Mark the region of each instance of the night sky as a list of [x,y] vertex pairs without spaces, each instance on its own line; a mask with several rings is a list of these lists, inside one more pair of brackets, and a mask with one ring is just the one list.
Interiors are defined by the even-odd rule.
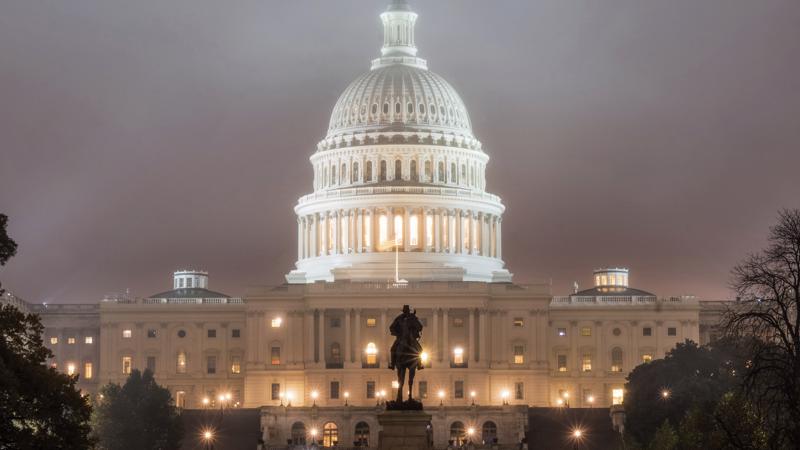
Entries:
[[[127,289],[143,297],[170,288],[172,270],[192,267],[211,271],[210,288],[236,296],[248,285],[281,283],[296,259],[296,219],[292,209],[298,197],[311,191],[310,155],[325,133],[333,104],[349,82],[368,69],[382,42],[379,15],[387,1],[328,0],[3,0],[0,4],[0,211],[10,217],[9,231],[20,251],[0,272],[4,287],[31,302],[96,302],[106,293]],[[800,5],[797,0],[501,0],[411,0],[418,14],[417,41],[421,56],[459,91],[469,110],[475,132],[489,155],[488,190],[501,196],[507,208],[503,224],[504,258],[519,283],[552,278],[554,294],[569,293],[573,279],[588,287],[594,267],[630,266],[632,285],[662,296],[692,294],[707,298],[728,298],[729,270],[738,260],[761,247],[780,207],[800,207]]]

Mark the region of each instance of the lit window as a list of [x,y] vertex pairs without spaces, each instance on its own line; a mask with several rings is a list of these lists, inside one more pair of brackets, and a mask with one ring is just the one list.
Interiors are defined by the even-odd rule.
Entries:
[[520,345],[516,345],[513,347],[514,353],[514,364],[524,364],[524,346]]
[[271,327],[273,328],[277,328],[281,327],[282,323],[282,318],[278,317],[271,319]]
[[279,346],[272,346],[271,349],[271,364],[274,365],[280,365],[281,363],[281,350]]
[[590,327],[582,327],[581,330],[581,336],[587,337],[592,335],[592,331]]
[[650,354],[643,354],[642,357],[642,361],[643,363],[647,363],[652,362],[653,358],[654,357]]
[[513,319],[513,326],[516,327],[523,327],[524,325],[524,319],[520,317],[518,317]]
[[51,337],[50,339],[50,343],[51,345],[55,345],[58,344],[58,338],[56,337]]
[[93,364],[90,362],[85,362],[84,367],[84,379],[92,379],[93,377]]
[[612,350],[611,357],[612,361],[611,364],[611,372],[621,372],[623,363],[623,353],[621,348],[616,347]]
[[384,243],[388,241],[389,237],[388,236],[388,219],[386,215],[380,215],[378,223],[379,227],[379,245],[385,245]]
[[69,337],[67,340],[67,344],[75,344],[76,340],[74,337]]
[[581,370],[584,372],[591,372],[592,368],[592,362],[591,355],[589,354],[584,354],[582,357],[582,361]]
[[132,330],[128,329],[124,329],[126,330],[123,330],[122,335],[123,338],[131,338],[132,336]]
[[376,318],[370,317],[366,319],[366,326],[369,327],[375,327],[376,325]]
[[85,344],[93,344],[93,337],[91,336],[86,336],[85,339]]
[[558,354],[557,357],[557,363],[558,371],[561,372],[566,372],[567,370],[567,355],[565,354]]
[[377,347],[373,342],[369,342],[366,347],[365,351],[366,357],[366,364],[371,365],[377,365]]
[[565,337],[567,334],[566,328],[558,328],[557,331],[557,335],[560,337]]
[[67,369],[66,371],[68,375],[74,375],[76,370],[76,367],[74,363],[68,363],[67,365]]
[[650,327],[643,327],[642,332],[643,330],[643,336],[652,336],[652,328]]
[[241,372],[241,358],[237,356],[233,356],[231,359],[231,373],[234,374],[240,374]]
[[453,351],[453,363],[457,365],[464,364],[464,349],[461,347],[455,347]]
[[175,397],[175,406],[179,408],[185,408],[185,402],[186,392],[184,391],[177,391]]
[[126,356],[122,358],[122,373],[125,374],[129,374],[131,373],[132,365],[132,359],[130,356]]
[[453,318],[453,326],[457,328],[460,328],[464,326],[464,320],[461,318]]
[[[426,218],[426,241],[425,245],[429,247],[434,246],[434,217],[429,214]],[[426,165],[428,172],[430,169],[430,162],[428,161]],[[426,180],[429,176],[429,174],[426,174]]]
[[411,246],[415,246],[419,245],[418,239],[419,227],[418,221],[419,220],[417,215],[411,215],[409,221],[409,243]]
[[676,327],[668,327],[667,331],[667,335],[670,336],[677,336],[677,331]]
[[185,353],[183,352],[179,352],[177,358],[176,365],[176,369],[177,373],[182,374],[186,373],[187,365],[187,357]]
[[616,389],[612,389],[612,404],[614,405],[618,405],[623,403],[624,397],[624,390],[621,388],[614,388]]
[[399,215],[394,215],[394,237],[396,245],[403,245],[403,217]]

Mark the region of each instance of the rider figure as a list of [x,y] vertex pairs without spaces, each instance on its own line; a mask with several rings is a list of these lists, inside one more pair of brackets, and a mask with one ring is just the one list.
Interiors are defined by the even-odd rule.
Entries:
[[[395,318],[389,328],[391,335],[397,337],[390,350],[390,362],[388,368],[394,370],[397,359],[398,346],[404,333],[409,333],[411,338],[410,343],[414,348],[412,349],[418,356],[422,350],[419,341],[421,335],[422,325],[415,313],[411,311],[409,305],[404,305],[402,313]],[[420,358],[418,358],[418,365],[417,369],[424,369]]]

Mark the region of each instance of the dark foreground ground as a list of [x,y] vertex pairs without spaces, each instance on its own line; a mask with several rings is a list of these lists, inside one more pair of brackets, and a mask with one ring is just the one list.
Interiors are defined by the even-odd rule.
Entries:
[[[584,409],[572,408],[529,408],[529,430],[528,434],[529,450],[549,450],[570,449],[593,450],[614,450],[622,448],[620,435],[612,429],[612,422],[607,408]],[[578,428],[581,432],[581,439],[575,439],[573,432]]]
[[[212,410],[184,410],[181,417],[184,425],[184,437],[181,448],[183,450],[238,450],[255,450],[260,436],[260,409],[233,409],[227,410],[221,413],[218,409]],[[214,437],[212,444],[206,446],[202,432],[207,429],[212,430]]]

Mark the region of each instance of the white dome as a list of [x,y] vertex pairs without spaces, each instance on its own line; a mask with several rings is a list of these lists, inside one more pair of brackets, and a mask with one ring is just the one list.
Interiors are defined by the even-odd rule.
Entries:
[[466,107],[460,97],[450,84],[440,76],[423,67],[401,64],[393,64],[375,68],[359,77],[347,87],[338,100],[333,110],[326,139],[354,133],[377,131],[431,131],[447,133],[474,139]]

